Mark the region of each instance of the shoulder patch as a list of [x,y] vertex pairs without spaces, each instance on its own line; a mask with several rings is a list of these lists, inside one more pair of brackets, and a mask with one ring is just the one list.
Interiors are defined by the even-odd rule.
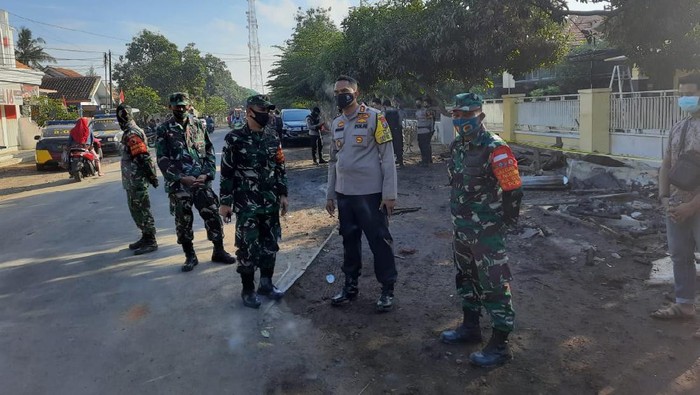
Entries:
[[383,114],[378,114],[377,118],[377,122],[375,130],[375,139],[378,144],[383,144],[392,141],[391,131],[385,118]]

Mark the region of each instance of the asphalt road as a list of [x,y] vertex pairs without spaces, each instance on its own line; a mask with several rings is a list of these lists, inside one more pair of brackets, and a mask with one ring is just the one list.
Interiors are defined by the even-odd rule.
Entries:
[[[299,364],[298,355],[314,347],[313,340],[299,340],[313,334],[314,328],[285,311],[285,303],[266,302],[259,311],[241,306],[239,279],[234,267],[210,263],[211,243],[207,241],[201,219],[195,214],[195,245],[201,263],[192,273],[180,273],[184,256],[175,239],[173,218],[169,213],[167,198],[162,188],[150,191],[160,247],[156,253],[135,257],[126,246],[140,236],[129,215],[121,185],[118,164],[107,166],[105,177],[17,194],[0,201],[0,379],[2,394],[44,394],[221,393],[252,394],[275,390],[274,376]],[[298,176],[289,175],[295,201],[306,201],[303,216],[320,215],[323,198],[318,191],[324,169],[301,166]],[[315,235],[312,241],[300,247],[284,247],[276,281],[287,281],[300,272],[328,233]],[[225,227],[227,249],[233,253],[233,224]],[[225,130],[220,130],[211,138],[220,154]],[[286,239],[294,239],[294,230],[289,230]]]

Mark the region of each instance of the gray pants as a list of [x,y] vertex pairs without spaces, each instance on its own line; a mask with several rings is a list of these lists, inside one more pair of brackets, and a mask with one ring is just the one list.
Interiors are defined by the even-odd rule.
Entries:
[[700,214],[697,214],[681,223],[675,223],[668,216],[666,221],[667,227],[667,236],[670,255],[673,263],[673,267],[675,287],[676,303],[689,304],[695,303],[696,289],[696,271],[694,254],[698,246],[700,246]]

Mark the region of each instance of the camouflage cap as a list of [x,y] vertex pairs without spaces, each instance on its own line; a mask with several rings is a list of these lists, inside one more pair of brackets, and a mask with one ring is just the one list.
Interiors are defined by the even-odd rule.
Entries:
[[467,111],[473,111],[482,107],[483,105],[483,98],[477,94],[466,92],[468,93],[462,93],[455,96],[455,106],[450,110],[454,111],[456,110]]
[[190,103],[190,99],[188,94],[184,92],[174,92],[176,93],[172,93],[169,97],[169,104],[173,106],[182,105],[189,105]]
[[268,95],[253,95],[246,99],[246,107],[255,106],[260,106],[268,109],[269,110],[274,110],[275,106],[270,101]]

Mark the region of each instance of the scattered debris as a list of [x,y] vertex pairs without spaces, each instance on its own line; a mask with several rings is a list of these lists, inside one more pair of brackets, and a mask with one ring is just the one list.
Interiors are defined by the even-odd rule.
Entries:
[[617,253],[613,252],[612,254],[611,252],[611,256],[616,259],[620,259],[622,258],[621,255],[620,255]]
[[544,235],[541,229],[537,228],[524,228],[522,232],[517,236],[522,239],[527,239],[531,238],[535,236],[544,236]]
[[634,219],[638,219],[642,217],[644,215],[641,212],[637,211],[630,213],[630,217]]
[[569,181],[567,177],[559,175],[555,175],[551,176],[523,176],[521,177],[523,189],[540,189],[544,190],[561,189],[565,189],[569,187]]
[[418,250],[414,248],[403,248],[399,249],[399,254],[406,255],[411,255],[415,254]]
[[270,338],[270,332],[268,330],[264,329],[260,331],[260,334],[265,338]]
[[408,207],[404,208],[395,208],[392,215],[398,215],[407,213],[414,212],[421,210],[421,207]]
[[584,156],[581,160],[591,163],[603,166],[612,167],[624,167],[628,166],[623,162],[612,158],[608,156],[591,154],[589,154]]

